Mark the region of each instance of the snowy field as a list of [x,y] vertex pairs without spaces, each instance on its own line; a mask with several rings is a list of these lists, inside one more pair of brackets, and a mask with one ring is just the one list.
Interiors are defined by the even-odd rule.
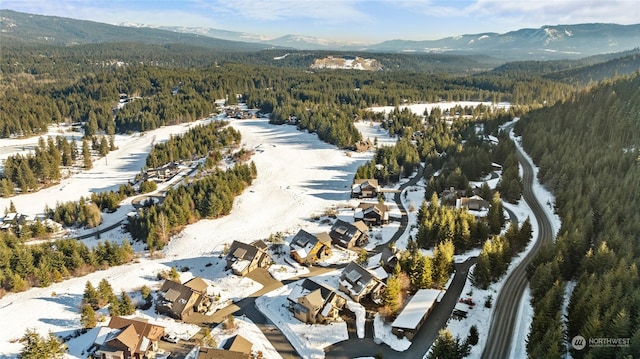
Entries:
[[[235,240],[250,242],[257,239],[265,239],[271,234],[279,231],[292,233],[299,228],[306,227],[311,217],[320,214],[326,209],[349,199],[349,191],[356,168],[370,157],[370,153],[350,155],[318,140],[316,135],[299,132],[293,126],[273,126],[265,119],[233,121],[232,125],[242,133],[244,145],[249,149],[257,149],[253,158],[258,170],[258,177],[244,193],[236,198],[231,215],[215,220],[204,220],[189,226],[172,240],[163,252],[164,257],[159,259],[141,258],[134,263],[97,272],[81,277],[54,284],[46,288],[33,288],[25,292],[9,294],[0,299],[0,317],[6,325],[0,328],[0,356],[14,357],[22,347],[16,340],[30,327],[43,334],[49,331],[63,336],[80,328],[79,310],[85,283],[90,280],[95,286],[103,278],[108,278],[116,294],[121,291],[134,292],[144,285],[157,289],[161,283],[156,280],[157,273],[172,266],[189,268],[183,274],[185,280],[193,276],[200,276],[209,280],[222,291],[227,291],[229,300],[246,296],[260,289],[260,285],[249,280],[220,274],[217,262],[225,245]],[[54,205],[59,199],[72,200],[98,190],[113,189],[132,178],[144,164],[144,159],[154,137],[156,142],[172,133],[184,133],[187,125],[166,127],[140,135],[132,135],[118,138],[120,150],[109,154],[108,166],[97,161],[93,170],[82,172],[51,188],[31,194],[12,198],[19,211],[27,213],[40,213],[45,204]],[[115,168],[128,169],[131,178],[124,175]],[[8,206],[8,200],[4,200],[1,204]],[[112,236],[122,235],[115,231]]]
[[[168,140],[171,135],[179,135],[198,125],[208,123],[212,119],[206,119],[183,125],[167,126],[149,132],[115,136],[115,143],[118,149],[107,154],[106,158],[94,158],[93,168],[89,170],[82,170],[63,180],[58,184],[39,191],[9,198],[0,198],[0,209],[8,208],[10,201],[14,203],[18,212],[25,214],[36,214],[43,213],[46,205],[53,209],[57,201],[69,201],[78,200],[81,196],[88,197],[93,193],[113,190],[117,190],[119,186],[133,180],[145,165],[146,157],[150,150],[153,143],[159,143]],[[37,145],[39,136],[25,139],[0,139],[0,158],[5,159],[10,155],[18,153],[25,155],[29,152],[33,152],[33,146]],[[82,137],[80,133],[70,131],[66,126],[51,126],[48,134],[39,137],[62,135],[70,139],[75,137],[80,147]],[[65,176],[68,170],[62,170],[61,174]]]
[[[476,107],[481,104],[488,107],[492,107],[496,109],[504,109],[509,108],[510,104],[508,103],[501,103],[495,104],[491,102],[465,101],[457,101],[453,102],[423,103],[403,105],[398,106],[399,110],[401,111],[407,108],[417,115],[424,115],[425,111],[431,112],[435,108],[440,108],[442,111],[449,110],[457,106],[466,107]],[[370,108],[368,109],[377,112],[382,112],[387,114],[394,110],[395,106],[380,106]]]

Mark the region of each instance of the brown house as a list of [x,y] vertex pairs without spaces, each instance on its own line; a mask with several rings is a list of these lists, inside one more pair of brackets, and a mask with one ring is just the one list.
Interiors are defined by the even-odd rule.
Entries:
[[311,324],[326,324],[334,321],[339,317],[339,313],[346,303],[345,299],[339,295],[332,289],[306,278],[301,284],[297,284],[292,290],[288,297],[289,305],[289,310],[293,313],[294,317],[303,322]]
[[164,334],[164,327],[148,323],[146,319],[128,319],[120,317],[112,317],[107,327],[101,327],[94,343],[99,347],[95,355],[102,359],[138,359],[145,358],[149,352],[154,352],[158,350],[158,343],[160,339]]
[[352,186],[351,197],[354,198],[373,198],[377,197],[381,190],[377,179],[355,179]]
[[234,274],[241,276],[245,275],[257,268],[267,268],[271,262],[271,259],[267,253],[267,246],[263,241],[259,240],[248,244],[236,241],[234,241],[229,249],[226,259],[227,262],[226,269],[232,269]]
[[227,340],[222,346],[223,349],[234,352],[238,352],[246,354],[251,356],[252,350],[252,343],[248,340],[240,335],[235,335]]
[[211,304],[213,299],[207,293],[208,284],[198,277],[195,277],[183,284],[169,280],[165,280],[159,292],[158,299],[156,303],[156,310],[160,313],[170,316],[177,319],[183,319],[195,312],[206,312]]
[[387,206],[382,203],[373,203],[361,202],[355,212],[354,217],[356,221],[361,220],[365,223],[369,225],[381,225],[389,223],[389,210]]
[[197,357],[199,359],[251,359],[252,355],[241,352],[232,351],[221,349],[205,347],[200,347]]
[[368,238],[368,226],[362,221],[357,221],[352,224],[346,222],[339,219],[337,219],[328,235],[331,237],[332,243],[348,249],[352,248],[356,246],[359,247],[365,244]]
[[489,208],[489,202],[485,200],[481,197],[477,195],[470,197],[464,197],[457,199],[456,204],[456,208],[466,208],[470,210],[480,210]]
[[343,270],[340,276],[339,289],[350,296],[355,301],[359,303],[361,299],[370,294],[371,299],[375,302],[378,302],[381,298],[381,292],[386,286],[383,282],[367,269],[354,262],[350,262]]
[[292,239],[290,245],[290,257],[301,264],[314,264],[319,260],[328,257],[331,253],[331,237],[326,233],[321,233],[317,235],[313,235],[301,229]]

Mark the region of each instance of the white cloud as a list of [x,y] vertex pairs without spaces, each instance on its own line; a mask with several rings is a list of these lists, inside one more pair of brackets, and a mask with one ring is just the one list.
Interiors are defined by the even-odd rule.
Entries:
[[341,22],[351,20],[360,21],[369,17],[366,13],[357,8],[357,4],[366,4],[366,2],[361,0],[244,0],[226,1],[222,0],[212,1],[203,1],[198,1],[199,6],[208,7],[214,10],[232,13],[251,19],[270,20],[282,20],[311,19],[329,22]]
[[640,22],[640,7],[636,0],[516,0],[478,0],[467,9],[472,13],[476,13],[480,16],[488,16],[506,19],[510,17],[514,20],[518,19],[531,24],[535,22],[537,26],[548,24],[569,24],[597,22],[631,24]]

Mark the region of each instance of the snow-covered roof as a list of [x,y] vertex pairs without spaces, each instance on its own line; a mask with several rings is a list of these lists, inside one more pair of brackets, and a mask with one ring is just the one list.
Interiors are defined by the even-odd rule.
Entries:
[[244,271],[250,264],[251,262],[247,260],[237,260],[231,266],[234,272],[238,272],[240,273]]
[[118,331],[118,329],[108,328],[110,327],[102,326],[104,327],[100,327],[96,335],[96,337],[94,341],[95,344],[100,346],[104,344],[110,336],[111,332]]
[[331,310],[333,307],[332,303],[328,302],[323,309],[321,313],[322,316],[327,317],[331,311]]
[[441,292],[440,290],[430,289],[420,289],[415,294],[407,304],[399,315],[392,324],[392,327],[408,329],[416,329],[418,325],[427,312],[429,311],[436,301]]

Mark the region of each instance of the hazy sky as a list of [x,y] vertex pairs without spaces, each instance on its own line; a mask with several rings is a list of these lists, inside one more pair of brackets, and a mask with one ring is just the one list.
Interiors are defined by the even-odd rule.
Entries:
[[450,36],[488,32],[502,33],[523,28],[537,28],[543,25],[551,25],[602,22],[607,23],[632,24],[640,23],[640,0],[358,0],[107,0],[0,0],[0,8],[45,15],[52,15],[117,24],[124,22],[154,25],[168,25],[211,28],[252,33],[271,38],[290,34],[311,36],[342,41],[346,40],[373,43],[391,39],[430,40]]

